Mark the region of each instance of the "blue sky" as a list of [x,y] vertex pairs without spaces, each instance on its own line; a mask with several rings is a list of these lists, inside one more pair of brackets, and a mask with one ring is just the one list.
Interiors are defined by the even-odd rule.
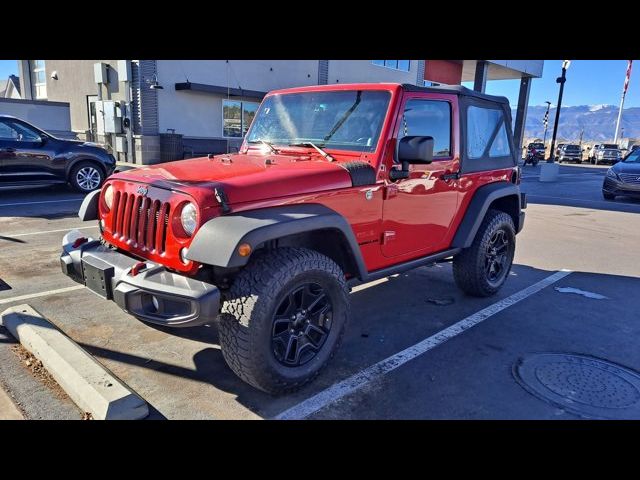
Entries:
[[[627,64],[627,60],[573,60],[567,72],[567,81],[564,92],[563,105],[608,104],[618,105],[624,80]],[[558,95],[558,84],[554,81],[560,74],[562,60],[546,60],[542,78],[533,80],[530,95],[530,105],[543,105],[547,99],[555,105]],[[507,96],[514,107],[516,106],[519,87],[519,80],[502,80],[487,82],[487,93]],[[640,107],[640,62],[635,61],[625,102],[625,107]],[[0,60],[0,79],[6,79],[9,74],[17,74],[17,62],[13,60]]]
[[[627,66],[627,60],[572,60],[567,72],[562,104],[566,106],[605,104],[619,105]],[[545,60],[542,78],[533,79],[530,94],[529,105],[544,105],[546,100],[550,101],[554,106],[557,102],[559,85],[555,80],[560,75],[562,60]],[[487,82],[487,93],[508,96],[512,107],[516,107],[520,80],[501,80]],[[640,62],[634,61],[630,82],[625,100],[625,108],[634,107],[640,107]]]

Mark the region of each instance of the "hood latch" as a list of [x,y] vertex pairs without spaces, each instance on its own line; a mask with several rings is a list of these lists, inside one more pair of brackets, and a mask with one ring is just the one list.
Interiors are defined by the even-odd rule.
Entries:
[[222,188],[221,187],[217,187],[215,188],[214,189],[214,194],[216,199],[219,203],[222,209],[222,212],[226,214],[227,213],[231,210],[228,204],[228,198],[226,194]]

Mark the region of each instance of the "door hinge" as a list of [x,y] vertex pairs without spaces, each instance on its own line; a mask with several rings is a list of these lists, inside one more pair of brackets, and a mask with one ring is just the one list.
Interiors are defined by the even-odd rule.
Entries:
[[394,197],[397,196],[398,192],[398,186],[395,184],[389,184],[385,186],[384,190],[384,194],[383,196],[384,200],[386,200]]
[[443,181],[457,180],[461,178],[461,173],[462,172],[458,171],[457,172],[449,173],[441,175],[440,179],[445,180]]
[[396,232],[394,231],[384,231],[382,236],[382,240],[381,245],[385,245],[396,238]]

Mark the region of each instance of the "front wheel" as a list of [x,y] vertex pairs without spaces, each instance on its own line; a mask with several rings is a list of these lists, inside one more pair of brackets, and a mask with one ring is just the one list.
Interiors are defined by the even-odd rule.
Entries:
[[223,357],[231,369],[242,379],[256,388],[271,394],[279,394],[296,390],[315,378],[333,356],[341,341],[349,316],[348,290],[343,271],[333,260],[315,251],[303,248],[281,248],[267,252],[260,252],[234,280],[225,298],[220,319],[220,341]]
[[75,166],[74,166],[70,173],[69,182],[73,188],[82,193],[89,193],[101,187],[105,177],[103,171],[95,163],[89,162],[82,162]]
[[511,216],[504,212],[496,210],[489,210],[486,215],[479,229],[471,246],[465,249],[461,253],[454,257],[453,264],[454,279],[459,288],[469,295],[480,297],[486,297],[495,294],[502,286],[506,280],[511,268],[515,251],[515,227]]

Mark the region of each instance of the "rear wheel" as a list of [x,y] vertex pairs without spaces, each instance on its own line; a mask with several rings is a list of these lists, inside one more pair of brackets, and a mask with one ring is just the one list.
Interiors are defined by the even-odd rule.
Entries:
[[94,163],[90,162],[80,162],[78,165],[74,166],[70,173],[69,182],[75,189],[83,193],[88,193],[97,189],[101,186],[104,181],[104,174],[101,168]]
[[456,284],[466,293],[473,296],[486,297],[495,294],[502,286],[506,280],[512,265],[515,249],[515,227],[511,216],[501,211],[489,209],[482,223],[471,246],[453,258],[453,271]]
[[268,393],[278,394],[296,390],[316,377],[333,356],[341,341],[349,315],[348,290],[343,272],[333,260],[312,250],[301,248],[281,248],[269,252],[259,253],[243,271],[238,274],[225,298],[220,319],[220,340],[223,356],[231,369],[242,379],[253,386]]

